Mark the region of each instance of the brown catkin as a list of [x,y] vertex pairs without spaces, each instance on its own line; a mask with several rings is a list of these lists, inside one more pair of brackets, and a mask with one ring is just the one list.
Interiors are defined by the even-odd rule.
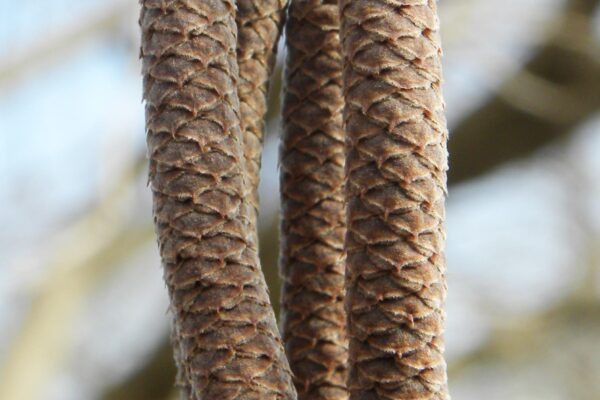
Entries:
[[[244,216],[249,221],[251,233],[249,245],[258,247],[257,219],[259,206],[258,199],[258,189],[264,130],[264,120],[267,109],[267,102],[268,84],[274,65],[277,45],[284,20],[286,2],[282,0],[237,0],[236,22],[238,30],[237,47],[237,58],[239,69],[239,78],[237,86],[240,105],[240,123],[242,130],[245,165],[245,179],[244,196],[249,206],[243,209]],[[183,399],[190,399],[190,382],[183,370],[179,368],[177,382],[181,389]],[[174,347],[178,346],[177,337],[173,338]]]
[[441,91],[441,54],[435,0],[340,0],[341,34],[344,57],[344,92],[346,104],[344,119],[349,145],[347,163],[348,185],[347,286],[347,310],[349,315],[350,369],[349,387],[352,399],[448,399],[446,368],[443,353],[444,302],[446,290],[443,248],[445,236],[443,228],[447,162],[447,133]]
[[283,210],[281,229],[281,270],[284,281],[282,291],[282,320],[286,350],[300,399],[348,399],[346,387],[348,349],[344,306],[344,287],[345,259],[344,254],[345,218],[344,170],[345,150],[342,123],[343,98],[342,93],[342,61],[339,37],[339,8],[336,0],[292,0],[289,8],[286,35],[288,52],[285,76],[285,93],[283,111],[283,134],[280,153],[282,206]]
[[180,399],[183,400],[195,400],[196,398],[193,393],[192,384],[189,379],[184,360],[184,356],[182,348],[182,343],[179,332],[177,330],[177,325],[175,320],[172,321],[172,330],[170,338],[172,344],[174,360],[177,368],[175,379],[175,386],[179,389]]
[[180,360],[191,386],[191,397],[198,399],[295,399],[295,393],[255,248],[251,244],[252,229],[244,211],[248,206],[244,196],[244,161],[241,130],[239,125],[238,68],[236,57],[236,41],[235,6],[232,0],[144,0],[140,17],[148,150],[150,158],[150,181],[154,197],[155,224],[175,321],[174,333],[179,344]]
[[238,28],[238,43],[237,52],[240,78],[238,86],[244,146],[244,155],[246,160],[247,196],[254,210],[249,216],[255,227],[258,211],[258,188],[264,130],[264,120],[267,109],[267,102],[268,82],[274,66],[277,46],[285,14],[286,0],[238,0],[236,20]]

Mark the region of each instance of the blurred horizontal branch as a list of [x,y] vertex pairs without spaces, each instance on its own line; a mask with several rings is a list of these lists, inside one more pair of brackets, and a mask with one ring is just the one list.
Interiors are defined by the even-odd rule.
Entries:
[[[496,95],[463,120],[452,130],[449,144],[450,160],[449,183],[453,184],[476,177],[508,161],[528,155],[543,146],[570,134],[577,125],[600,108],[600,64],[598,58],[600,47],[597,40],[589,40],[594,37],[592,11],[598,6],[599,0],[569,0],[555,32],[521,71],[502,85]],[[585,52],[578,46],[566,46],[567,42],[585,44]]]
[[80,18],[74,19],[74,23],[57,34],[43,35],[39,42],[29,47],[24,52],[17,49],[12,53],[17,55],[4,59],[0,64],[0,87],[15,83],[29,69],[43,66],[47,60],[59,58],[65,53],[75,48],[82,43],[99,35],[108,33],[115,30],[127,15],[132,12],[132,4],[126,1],[112,1],[110,5]]

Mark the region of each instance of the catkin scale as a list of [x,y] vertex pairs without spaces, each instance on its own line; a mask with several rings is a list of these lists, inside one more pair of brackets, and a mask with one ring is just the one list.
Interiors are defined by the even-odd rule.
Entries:
[[344,250],[345,222],[344,169],[344,132],[342,126],[342,61],[339,37],[339,12],[336,0],[292,0],[289,7],[286,34],[288,52],[286,61],[283,112],[283,132],[280,150],[280,169],[282,208],[280,268],[283,279],[282,296],[282,323],[286,351],[294,376],[294,381],[300,399],[329,400],[349,398],[346,387],[348,346],[345,329],[346,322],[343,303],[345,263]]
[[244,155],[246,160],[247,196],[255,211],[250,215],[255,226],[258,212],[258,189],[264,131],[265,125],[264,121],[267,110],[267,103],[268,83],[274,66],[278,40],[285,18],[286,0],[237,0],[238,11],[236,17],[238,36],[237,56],[239,67],[239,73],[238,92],[240,103],[241,124],[243,133],[244,149]]
[[435,0],[340,0],[342,46],[344,57],[344,89],[345,103],[344,120],[348,143],[347,166],[347,199],[348,231],[346,240],[347,258],[347,300],[350,370],[349,387],[351,400],[382,399],[448,399],[442,335],[445,315],[443,309],[446,290],[443,246],[445,237],[443,225],[447,162],[447,133],[441,93],[441,54]]
[[142,49],[148,151],[150,159],[150,182],[153,194],[155,225],[175,322],[174,333],[183,374],[190,384],[190,399],[295,399],[295,393],[255,248],[252,226],[246,211],[250,206],[245,198],[244,155],[237,88],[239,78],[236,51],[235,5],[229,0],[144,0],[141,11]]
[[[282,0],[238,0],[237,5],[236,22],[238,29],[237,47],[236,51],[239,70],[239,78],[237,86],[240,105],[240,123],[242,131],[245,166],[244,170],[245,176],[244,197],[247,201],[247,206],[242,209],[243,216],[249,221],[251,233],[249,245],[258,247],[257,219],[259,208],[258,189],[264,130],[264,120],[267,109],[267,100],[268,84],[274,65],[277,45],[284,20],[286,2]],[[190,382],[184,371],[179,369],[177,382],[182,390],[182,397],[190,400]],[[174,347],[178,346],[176,337],[173,338]]]

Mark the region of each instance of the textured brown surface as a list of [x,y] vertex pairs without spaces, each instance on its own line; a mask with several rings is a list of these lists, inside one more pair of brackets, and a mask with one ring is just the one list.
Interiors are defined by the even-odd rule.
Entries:
[[276,49],[285,15],[286,0],[238,0],[236,20],[238,28],[238,45],[237,50],[240,78],[238,85],[244,146],[244,154],[246,159],[247,187],[247,196],[255,210],[250,216],[255,226],[258,209],[258,188],[264,130],[264,119],[267,109],[267,102],[268,82],[274,66]]
[[187,374],[186,367],[184,362],[185,358],[183,353],[181,336],[177,329],[177,325],[176,320],[173,320],[170,339],[173,350],[173,355],[176,367],[175,386],[179,388],[180,400],[192,400],[196,398],[193,393],[192,384]]
[[229,0],[147,0],[143,1],[140,22],[142,29],[142,50],[148,150],[150,158],[150,180],[154,198],[155,223],[175,320],[175,332],[187,376],[192,384],[192,398],[201,399],[294,399],[295,395],[288,367],[252,239],[252,230],[244,210],[250,207],[244,199],[244,161],[241,131],[239,125],[239,102],[237,93],[238,69],[236,58],[236,29],[233,3]]
[[443,227],[447,161],[446,141],[447,135],[441,92],[441,53],[435,2],[431,0],[342,0],[340,4],[342,24],[341,33],[344,56],[345,123],[350,147],[347,162],[348,179],[347,308],[349,315],[351,399],[447,399],[446,368],[443,356],[443,305],[446,291],[443,249],[444,237]]
[[[252,246],[257,246],[258,189],[264,129],[264,119],[267,109],[268,82],[273,69],[278,42],[284,18],[286,2],[277,0],[238,0],[237,4],[236,23],[238,28],[237,49],[237,57],[239,69],[239,78],[237,86],[240,105],[240,123],[242,130],[244,155],[245,159],[245,175],[244,198],[248,200],[248,206],[243,209],[244,217],[249,219],[251,233],[250,237]],[[183,399],[190,399],[190,382],[184,371],[179,369],[177,383],[181,390]],[[173,347],[179,346],[177,337],[173,337]]]
[[345,231],[344,162],[344,133],[342,127],[342,61],[339,37],[339,10],[336,0],[291,0],[286,31],[288,53],[285,76],[286,82],[283,112],[284,130],[281,147],[281,181],[283,210],[281,229],[281,270],[284,281],[282,292],[283,335],[299,398],[304,399],[347,399],[348,395],[346,388],[348,347],[345,327],[346,323],[343,303],[345,263],[343,247]]

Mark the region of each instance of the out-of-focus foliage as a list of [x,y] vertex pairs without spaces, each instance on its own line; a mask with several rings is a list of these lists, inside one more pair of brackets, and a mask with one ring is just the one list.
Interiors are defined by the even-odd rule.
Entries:
[[[72,0],[0,0],[0,189],[0,255],[0,398],[25,400],[52,399],[176,399],[172,386],[174,371],[168,340],[169,324],[168,305],[152,227],[150,193],[146,186],[145,140],[138,50],[137,3],[120,0],[79,2]],[[449,281],[447,346],[451,394],[458,399],[600,399],[600,350],[596,339],[600,334],[600,160],[600,13],[597,0],[441,0],[440,11],[445,58],[445,91],[451,135],[451,162],[447,252]],[[274,302],[278,301],[277,257],[278,211],[277,145],[281,62],[270,88],[272,93],[261,183],[261,257]]]

